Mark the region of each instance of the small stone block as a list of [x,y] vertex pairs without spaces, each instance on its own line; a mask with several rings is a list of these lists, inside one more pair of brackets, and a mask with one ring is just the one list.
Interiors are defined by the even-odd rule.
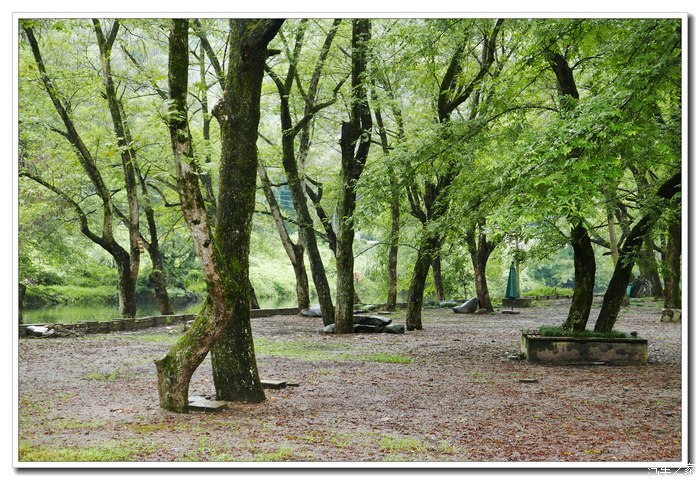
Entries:
[[519,382],[522,383],[532,384],[533,383],[537,383],[538,381],[537,379],[525,378],[523,379],[519,379]]
[[223,401],[216,401],[203,399],[199,399],[193,402],[190,402],[188,406],[190,410],[210,412],[219,412],[224,410],[228,408],[228,403]]
[[261,383],[263,388],[272,389],[282,389],[287,387],[287,382],[285,381],[267,380],[261,380]]

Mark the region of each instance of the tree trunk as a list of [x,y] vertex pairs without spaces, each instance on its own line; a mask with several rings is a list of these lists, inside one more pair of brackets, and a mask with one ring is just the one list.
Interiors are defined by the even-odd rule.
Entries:
[[399,243],[400,213],[398,195],[393,195],[390,207],[391,217],[391,229],[390,233],[387,266],[387,275],[388,289],[386,310],[391,311],[396,310],[397,296],[397,266]]
[[571,236],[571,242],[574,252],[574,263],[575,271],[572,301],[567,318],[562,327],[567,330],[580,331],[585,330],[592,305],[596,266],[594,253],[588,232],[580,221],[572,227]]
[[355,301],[354,278],[354,262],[353,243],[355,234],[354,225],[354,215],[356,207],[356,185],[362,173],[369,151],[371,138],[372,118],[368,102],[365,75],[371,30],[371,21],[367,19],[353,19],[352,24],[352,37],[351,106],[350,121],[342,123],[341,140],[341,173],[342,183],[337,209],[339,221],[336,250],[337,279],[336,300],[335,333],[350,333],[354,332],[353,315]]
[[230,56],[227,83],[220,111],[220,121],[222,125],[221,191],[219,195],[216,234],[212,237],[206,207],[199,185],[199,174],[194,157],[187,118],[188,38],[188,19],[173,19],[170,37],[169,82],[171,99],[169,125],[183,213],[202,266],[208,294],[204,307],[189,330],[164,357],[156,361],[161,407],[178,412],[186,412],[188,408],[187,392],[192,374],[211,350],[217,396],[224,400],[263,401],[264,393],[259,381],[251,334],[248,267],[249,244],[254,203],[257,156],[256,146],[260,93],[268,42],[274,37],[282,22],[278,20],[230,20]]
[[306,269],[304,263],[304,249],[301,243],[301,239],[296,245],[290,238],[281,210],[272,190],[272,186],[267,174],[265,166],[260,162],[258,166],[258,177],[260,178],[263,191],[267,201],[279,235],[283,246],[293,268],[295,275],[296,285],[297,305],[300,310],[310,306],[310,300],[308,279]]
[[310,298],[308,277],[304,260],[304,249],[301,243],[293,246],[295,253],[296,261],[292,264],[295,275],[296,283],[296,287],[297,305],[300,310],[310,307]]
[[[122,295],[135,298],[135,288],[140,265],[140,248],[139,211],[135,161],[136,155],[126,130],[121,101],[118,97],[111,70],[111,49],[119,29],[119,20],[115,20],[106,38],[103,34],[99,20],[93,19],[93,23],[99,45],[103,80],[105,91],[114,131],[121,154],[122,167],[128,206],[128,218],[126,223],[129,233],[129,264],[128,273],[131,278],[127,280],[122,277],[119,282],[120,304]],[[124,316],[135,317],[135,299],[132,313],[132,298],[124,298]],[[120,272],[120,277],[127,275],[123,268]],[[123,291],[127,286],[134,289],[130,292]]]
[[[645,239],[654,226],[660,214],[660,207],[653,205],[648,211],[635,225],[631,230],[629,235],[625,241],[620,253],[620,257],[605,294],[602,307],[595,325],[595,332],[611,332],[617,320],[622,301],[626,292],[626,288],[637,257]],[[679,172],[661,186],[655,196],[660,199],[671,199],[676,193],[680,192],[681,174]]]
[[666,249],[665,260],[666,264],[664,270],[664,304],[665,308],[669,308],[680,309],[682,304],[680,283],[681,277],[681,241],[682,235],[680,218],[674,218],[669,222],[668,231],[668,237]]
[[422,330],[422,320],[421,315],[423,300],[423,295],[425,288],[425,283],[430,269],[436,246],[440,244],[440,240],[434,236],[432,235],[426,237],[419,247],[416,260],[413,271],[408,294],[408,301],[406,319],[406,327],[409,331],[416,330]]
[[231,36],[229,42],[230,57],[226,79],[226,93],[220,103],[219,119],[222,134],[220,187],[217,208],[215,243],[229,270],[224,281],[244,285],[239,298],[235,301],[231,319],[225,330],[212,349],[212,364],[217,397],[221,400],[237,400],[251,402],[263,401],[265,397],[259,378],[253,347],[253,341],[250,320],[250,286],[248,273],[250,240],[255,199],[258,161],[257,154],[257,145],[261,90],[267,56],[267,45],[281,26],[281,21],[267,20],[229,20]]
[[23,325],[23,318],[24,300],[26,292],[26,285],[22,284],[23,283],[18,283],[18,323]]
[[[471,229],[467,232],[466,241],[470,255],[474,272],[474,277],[477,300],[480,307],[485,309],[490,312],[494,311],[490,298],[487,281],[486,270],[488,260],[495,247],[495,243],[487,241],[486,235],[479,224],[477,228]],[[475,240],[478,228],[478,242]]]
[[170,302],[164,276],[164,270],[162,258],[158,246],[158,242],[154,245],[152,242],[148,249],[149,254],[153,267],[149,277],[154,289],[154,293],[161,315],[171,315],[174,313]]
[[136,298],[135,291],[136,281],[132,274],[131,263],[128,255],[123,258],[116,259],[118,274],[118,300],[120,315],[123,318],[134,318],[136,315]]
[[282,162],[296,213],[301,242],[309,258],[311,273],[319,301],[324,327],[335,322],[335,310],[325,270],[319,250],[314,227],[314,223],[308,208],[306,195],[302,176],[299,170],[295,156],[294,131],[289,104],[289,93],[286,85],[268,68],[268,72],[277,85],[280,98],[280,116],[282,132]]
[[659,299],[664,297],[664,290],[659,273],[658,265],[653,247],[653,240],[650,236],[645,239],[644,245],[640,254],[641,257],[639,263],[640,274],[648,283],[650,287],[650,292],[653,297]]
[[441,270],[441,258],[439,254],[432,259],[431,265],[432,269],[435,292],[437,301],[441,301],[445,300],[444,286],[443,284]]

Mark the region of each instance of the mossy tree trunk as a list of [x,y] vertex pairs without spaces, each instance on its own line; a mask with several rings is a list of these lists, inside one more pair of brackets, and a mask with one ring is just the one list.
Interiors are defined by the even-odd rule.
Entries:
[[596,267],[594,251],[586,227],[579,221],[571,230],[570,242],[574,251],[574,288],[570,308],[563,328],[567,330],[580,331],[585,330],[592,306]]
[[220,105],[218,118],[222,126],[221,192],[218,201],[216,230],[213,236],[206,206],[199,185],[199,172],[194,158],[187,116],[187,86],[189,59],[188,36],[188,19],[173,19],[170,33],[169,58],[169,83],[171,100],[169,126],[183,213],[202,267],[207,289],[207,299],[204,307],[189,330],[164,357],[156,361],[160,402],[163,408],[178,412],[186,412],[188,408],[188,390],[191,377],[211,349],[217,395],[220,399],[255,402],[264,400],[264,394],[259,381],[250,327],[248,263],[251,224],[254,203],[257,156],[256,146],[260,91],[267,45],[281,26],[282,20],[231,20],[229,46],[231,55],[224,97]]

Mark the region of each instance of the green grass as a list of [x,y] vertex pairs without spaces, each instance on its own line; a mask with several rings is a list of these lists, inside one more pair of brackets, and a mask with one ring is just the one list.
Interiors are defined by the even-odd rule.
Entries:
[[427,443],[413,437],[390,435],[385,435],[380,438],[379,443],[379,447],[382,451],[393,454],[400,453],[419,453],[426,452],[429,447]]
[[374,354],[369,354],[361,355],[360,358],[362,360],[381,363],[404,364],[408,364],[413,363],[414,359],[410,357],[404,355],[394,354],[376,353]]
[[295,454],[291,448],[287,446],[282,446],[271,452],[264,452],[258,453],[253,457],[253,461],[258,462],[275,462],[291,460],[295,458]]
[[[263,355],[278,356],[309,361],[326,360],[336,361],[341,360],[356,360],[382,363],[403,364],[409,364],[415,360],[411,357],[399,354],[377,353],[370,353],[350,350],[354,345],[350,342],[343,340],[325,340],[321,342],[295,341],[274,341],[264,338],[255,338],[254,342],[256,355]],[[320,371],[319,373],[326,374],[331,372]]]
[[130,378],[134,375],[130,372],[122,370],[116,370],[111,372],[105,373],[96,372],[88,374],[87,377],[89,380],[109,382],[113,382],[117,380]]
[[86,287],[67,285],[54,285],[50,286],[38,285],[33,286],[27,286],[25,297],[25,305],[29,306],[52,305],[67,304],[65,305],[86,304],[114,305],[117,301],[117,292],[115,286]]
[[113,462],[136,461],[153,451],[153,447],[139,442],[121,442],[85,447],[56,448],[39,445],[33,445],[26,441],[20,441],[18,452],[20,461],[25,462]]
[[254,344],[256,355],[263,355],[278,356],[305,360],[309,361],[320,360],[342,360],[348,358],[347,350],[351,349],[351,344],[347,342],[337,341],[312,342],[300,341],[275,341],[264,338],[254,338]]
[[521,292],[521,296],[525,297],[544,296],[553,296],[557,295],[562,296],[571,296],[573,293],[573,289],[569,288],[555,287],[540,287],[538,288],[529,290],[525,292]]
[[539,335],[551,337],[571,337],[594,338],[629,338],[629,334],[614,330],[610,332],[597,332],[589,330],[579,331],[574,331],[566,330],[559,326],[541,326],[538,331]]

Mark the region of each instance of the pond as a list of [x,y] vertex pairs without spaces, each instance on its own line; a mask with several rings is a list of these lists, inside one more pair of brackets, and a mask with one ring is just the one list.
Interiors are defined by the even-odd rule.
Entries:
[[[53,323],[69,324],[85,321],[109,321],[120,317],[118,307],[101,304],[84,304],[80,305],[60,305],[35,308],[24,308],[23,313],[23,323],[28,324]],[[293,298],[286,299],[276,298],[259,298],[261,308],[285,308],[294,307],[296,302]],[[137,317],[143,317],[161,315],[156,302],[140,302],[137,307]],[[176,304],[173,307],[176,314],[197,313],[201,307],[200,301],[180,305]]]

